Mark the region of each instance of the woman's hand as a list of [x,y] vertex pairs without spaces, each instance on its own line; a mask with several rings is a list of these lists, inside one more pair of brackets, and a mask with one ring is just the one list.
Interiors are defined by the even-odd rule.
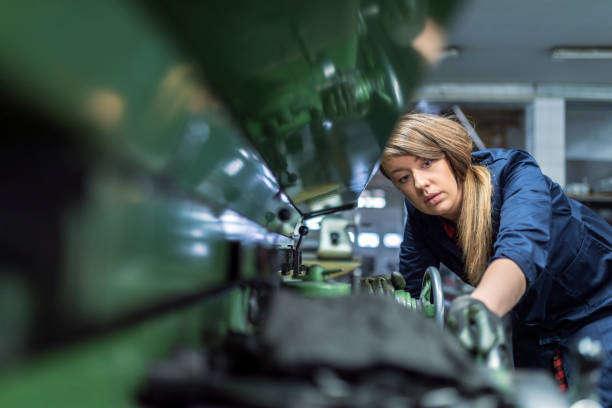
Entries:
[[484,303],[468,295],[458,297],[452,302],[447,316],[446,325],[450,332],[454,334],[461,344],[474,355],[486,358],[490,351],[495,347],[506,342],[501,319],[494,313],[489,310]]
[[393,295],[396,290],[401,290],[405,289],[406,284],[405,280],[401,274],[397,272],[394,272],[390,274],[375,275],[361,279],[361,288],[362,292],[370,294],[382,294]]

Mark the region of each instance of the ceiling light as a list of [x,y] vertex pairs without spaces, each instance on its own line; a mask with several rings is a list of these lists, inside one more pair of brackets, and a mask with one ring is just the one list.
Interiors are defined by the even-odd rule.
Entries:
[[554,60],[593,60],[612,59],[612,47],[560,47],[551,49],[551,58]]

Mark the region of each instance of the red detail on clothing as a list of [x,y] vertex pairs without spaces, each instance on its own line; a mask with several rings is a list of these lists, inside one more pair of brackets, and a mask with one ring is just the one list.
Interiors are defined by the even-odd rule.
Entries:
[[553,358],[553,371],[554,377],[558,384],[560,390],[563,392],[567,391],[568,387],[567,381],[563,367],[561,356],[561,350],[557,349]]
[[444,230],[448,237],[455,240],[456,238],[456,228],[450,224],[443,222],[443,226]]
[[455,226],[447,221],[443,218],[439,217],[446,235],[451,239],[459,246],[460,246],[458,239],[458,236],[457,231]]

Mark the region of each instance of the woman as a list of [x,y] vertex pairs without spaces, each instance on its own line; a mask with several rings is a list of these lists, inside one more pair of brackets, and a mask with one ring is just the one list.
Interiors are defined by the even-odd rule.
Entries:
[[612,227],[591,210],[566,196],[558,184],[542,174],[535,160],[526,151],[494,149],[472,153],[472,141],[466,129],[453,120],[429,114],[406,114],[399,119],[383,152],[381,170],[406,197],[407,218],[400,256],[400,270],[412,294],[417,296],[425,267],[442,263],[475,288],[470,297],[457,299],[450,308],[453,319],[467,315],[460,310],[483,304],[498,317],[512,312],[514,360],[517,367],[552,367],[553,358],[560,355],[570,388],[572,384],[569,352],[573,342],[585,336],[599,340],[605,349],[598,390],[604,406],[612,406]]

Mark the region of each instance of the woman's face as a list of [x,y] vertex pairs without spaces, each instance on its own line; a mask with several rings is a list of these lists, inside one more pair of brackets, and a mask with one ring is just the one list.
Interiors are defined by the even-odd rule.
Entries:
[[435,159],[426,159],[409,155],[386,159],[384,165],[385,172],[389,175],[393,183],[408,199],[417,209],[424,213],[431,215],[441,216],[456,223],[460,214],[462,195],[461,187],[457,182],[447,158]]

